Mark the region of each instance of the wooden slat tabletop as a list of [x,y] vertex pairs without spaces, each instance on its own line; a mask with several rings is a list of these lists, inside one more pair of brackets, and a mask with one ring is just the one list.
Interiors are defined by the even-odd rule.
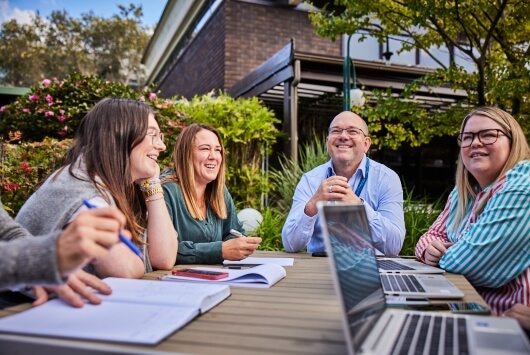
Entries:
[[[338,304],[333,285],[327,258],[315,257],[305,253],[289,254],[281,252],[267,252],[261,251],[254,255],[260,257],[295,257],[294,266],[285,268],[288,276],[269,289],[241,288],[231,287],[231,296],[226,300],[205,314],[200,316],[156,346],[137,346],[106,343],[8,335],[0,333],[0,344],[8,339],[25,353],[30,353],[31,347],[28,343],[49,347],[57,353],[68,353],[67,349],[89,353],[149,353],[238,354],[269,354],[273,353],[292,354],[344,354],[346,351]],[[486,305],[480,296],[464,277],[445,273],[447,277],[466,294],[463,301],[473,301]],[[30,307],[26,304],[0,311],[0,317],[19,312]],[[159,271],[144,275],[146,279],[155,279],[168,271]]]

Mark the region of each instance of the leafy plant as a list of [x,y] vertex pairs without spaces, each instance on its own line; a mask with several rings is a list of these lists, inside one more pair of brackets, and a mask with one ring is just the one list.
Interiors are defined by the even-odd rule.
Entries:
[[52,172],[60,167],[71,140],[65,140],[59,141],[55,139],[46,139],[42,142],[13,144],[7,144],[0,140],[0,172],[1,176],[0,187],[0,197],[5,209],[14,216],[23,204],[35,190],[38,183],[48,176]]
[[404,212],[405,218],[406,234],[400,255],[414,255],[415,251],[415,247],[419,239],[429,228],[436,219],[441,211],[443,206],[443,202],[441,198],[431,203],[426,197],[418,198],[414,196],[413,191],[405,188],[404,191]]
[[283,250],[283,245],[281,236],[281,232],[287,216],[287,214],[273,207],[266,207],[262,212],[263,220],[255,233],[255,235],[262,238],[262,242],[260,246],[260,250],[267,250],[274,251]]
[[300,151],[300,157],[297,162],[290,157],[283,156],[279,161],[280,169],[272,169],[271,173],[271,179],[273,184],[273,188],[275,192],[271,197],[271,203],[281,211],[286,213],[290,210],[295,189],[303,174],[328,161],[330,158],[326,148],[326,141],[325,136],[314,140],[312,144],[307,144],[302,147]]

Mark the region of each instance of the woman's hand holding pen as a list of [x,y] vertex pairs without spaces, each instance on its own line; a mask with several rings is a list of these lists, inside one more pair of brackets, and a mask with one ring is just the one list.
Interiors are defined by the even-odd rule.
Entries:
[[231,239],[227,240],[222,243],[222,253],[223,259],[228,260],[242,260],[251,255],[258,248],[260,243],[261,243],[262,239],[258,237],[238,237]]
[[125,224],[125,216],[115,207],[108,207],[81,211],[74,220],[64,230],[57,239],[57,253],[58,269],[62,276],[68,277],[67,285],[46,288],[40,287],[33,287],[35,298],[34,307],[42,304],[48,300],[48,292],[55,292],[57,296],[70,305],[76,307],[83,307],[85,299],[94,304],[101,304],[101,299],[97,297],[93,290],[103,294],[111,294],[111,288],[98,278],[80,269],[91,260],[106,256],[111,248],[119,242],[118,234],[121,233],[130,239],[130,233],[121,229]]

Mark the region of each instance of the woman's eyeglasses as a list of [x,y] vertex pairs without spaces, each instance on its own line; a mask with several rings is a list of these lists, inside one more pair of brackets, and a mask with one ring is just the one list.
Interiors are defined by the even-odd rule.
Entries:
[[157,133],[155,130],[154,132],[146,134],[146,136],[151,136],[152,140],[152,145],[155,145],[156,143],[156,138],[158,138],[160,142],[164,143],[164,134],[160,132],[161,133]]
[[499,129],[484,129],[486,130],[481,130],[477,132],[465,132],[458,134],[457,139],[460,147],[465,148],[471,146],[476,136],[480,142],[484,145],[490,145],[495,143],[498,139],[499,134],[504,135],[511,139],[506,133]]

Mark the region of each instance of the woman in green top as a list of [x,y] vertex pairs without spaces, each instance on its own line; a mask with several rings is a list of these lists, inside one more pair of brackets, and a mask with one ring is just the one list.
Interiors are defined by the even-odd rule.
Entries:
[[233,201],[225,185],[225,161],[224,151],[218,131],[209,125],[201,124],[191,124],[181,132],[174,147],[172,160],[174,169],[166,172],[162,180],[165,202],[174,226],[179,236],[179,244],[176,264],[213,264],[220,263],[224,260],[241,260],[249,256],[258,248],[261,238],[252,237],[242,238],[237,238],[229,233],[232,228],[244,234],[243,226],[238,219]]

